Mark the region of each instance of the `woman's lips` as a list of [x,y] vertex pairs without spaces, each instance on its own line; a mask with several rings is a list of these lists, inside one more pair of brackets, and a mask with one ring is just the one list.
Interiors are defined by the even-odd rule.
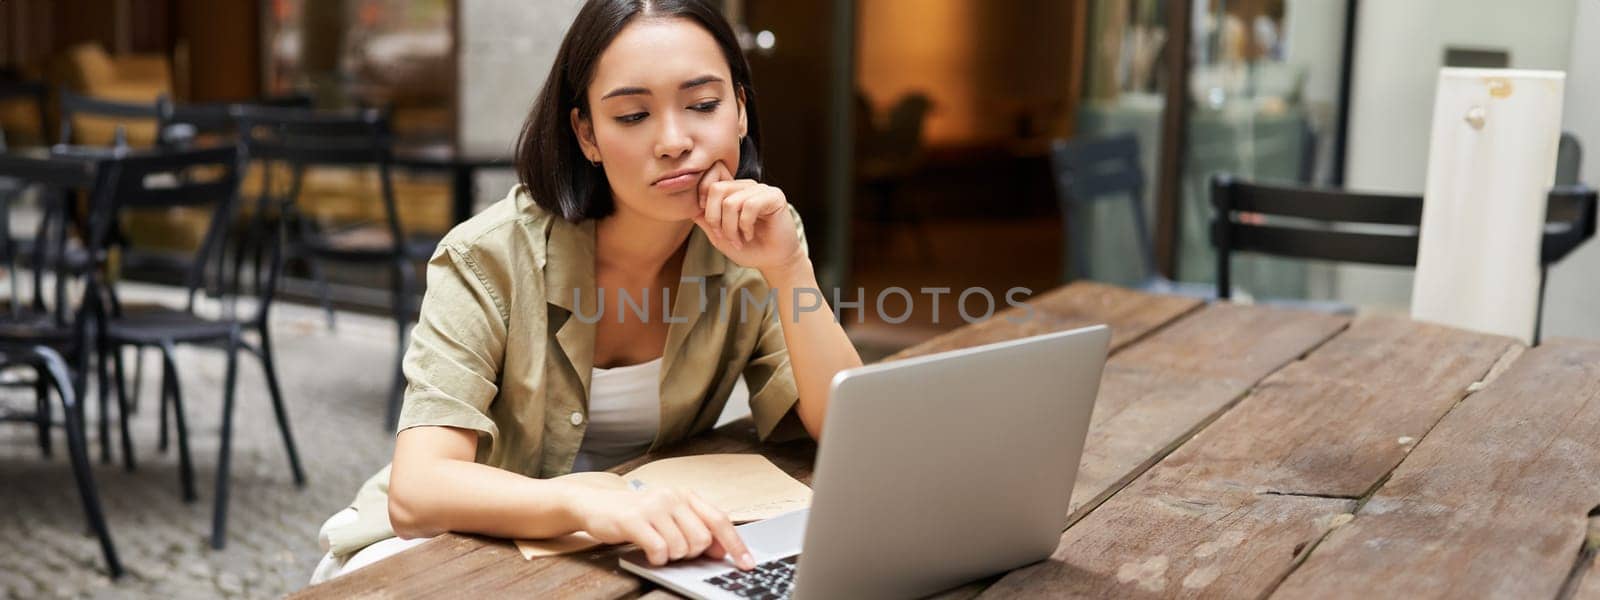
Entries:
[[704,171],[696,171],[657,181],[653,185],[659,189],[670,192],[682,191],[696,187],[703,172]]

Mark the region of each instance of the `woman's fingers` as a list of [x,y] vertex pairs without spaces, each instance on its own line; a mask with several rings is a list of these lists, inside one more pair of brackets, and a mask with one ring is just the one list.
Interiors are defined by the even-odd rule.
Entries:
[[689,504],[707,526],[715,541],[716,547],[713,556],[731,556],[738,567],[746,570],[753,569],[755,565],[753,558],[739,535],[732,522],[725,513],[711,505],[691,492],[687,492]]
[[717,540],[713,536],[713,541],[708,547],[705,552],[705,556],[718,560],[722,560],[727,556],[727,552]]
[[763,186],[751,180],[736,180],[717,183],[711,186],[706,198],[706,202],[702,215],[708,233],[714,233],[735,248],[743,248],[742,238],[739,233],[739,220],[745,202],[759,192]]
[[686,557],[693,558],[703,555],[714,540],[708,528],[699,516],[685,501],[673,512],[673,518],[688,544]]
[[712,223],[723,239],[727,240],[736,248],[742,248],[743,244],[739,232],[739,219],[745,201],[749,198],[753,188],[745,188],[732,191],[720,201],[721,215]]
[[760,186],[750,199],[744,202],[738,220],[738,228],[743,240],[749,242],[753,240],[756,234],[756,224],[761,218],[772,214],[786,201],[779,195],[771,193],[773,189],[767,186]]
[[764,192],[764,186],[756,184],[737,191],[724,200],[724,212],[721,229],[724,237],[733,240],[737,247],[742,247],[745,242],[750,241],[751,237],[747,234],[745,221],[748,217],[753,227],[754,218],[759,216],[755,203]]
[[705,198],[702,213],[705,219],[711,228],[721,230],[727,209],[726,203],[729,196],[737,189],[734,181],[722,181],[711,185]]
[[678,529],[678,524],[672,517],[672,510],[668,509],[660,510],[651,510],[650,523],[667,543],[667,559],[672,560],[679,560],[690,553],[690,543],[687,539],[683,539],[683,531]]
[[669,551],[667,543],[650,522],[642,517],[629,520],[623,524],[624,533],[633,543],[646,553],[647,560],[653,565],[658,566],[665,565],[669,559]]
[[728,191],[724,182],[718,182],[709,186],[708,191],[703,200],[702,212],[707,223],[711,229],[720,230],[723,213],[723,200]]
[[706,205],[712,185],[720,182],[733,180],[733,176],[722,161],[717,161],[703,173],[698,188],[698,192],[700,203],[703,210]]

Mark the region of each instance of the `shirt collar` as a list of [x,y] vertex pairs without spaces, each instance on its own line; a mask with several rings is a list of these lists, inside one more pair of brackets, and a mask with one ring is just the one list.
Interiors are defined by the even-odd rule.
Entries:
[[[593,363],[596,323],[593,319],[573,318],[575,310],[586,316],[599,314],[595,272],[596,245],[595,220],[589,219],[574,223],[552,216],[543,268],[547,303],[553,308],[548,312],[549,326],[556,329],[556,340],[579,378],[587,399]],[[712,245],[699,227],[693,227],[690,233],[681,271],[682,279],[672,292],[672,315],[663,360],[663,378],[671,371],[688,332],[701,317],[702,295],[713,293],[720,277],[733,267],[733,263]],[[651,316],[658,318],[661,312],[659,305],[652,304]]]

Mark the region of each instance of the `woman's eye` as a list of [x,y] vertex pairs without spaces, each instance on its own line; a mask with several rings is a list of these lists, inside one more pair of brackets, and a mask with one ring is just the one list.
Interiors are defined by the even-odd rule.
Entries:
[[639,122],[649,114],[646,112],[640,112],[616,117],[616,121],[620,123],[627,124]]
[[708,101],[691,106],[690,108],[697,111],[707,113],[712,112],[720,105],[720,101]]

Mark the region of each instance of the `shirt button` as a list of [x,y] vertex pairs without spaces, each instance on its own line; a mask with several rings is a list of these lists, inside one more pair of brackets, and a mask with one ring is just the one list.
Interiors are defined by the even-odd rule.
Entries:
[[584,417],[582,413],[576,411],[570,414],[570,421],[573,426],[579,426],[584,422]]

